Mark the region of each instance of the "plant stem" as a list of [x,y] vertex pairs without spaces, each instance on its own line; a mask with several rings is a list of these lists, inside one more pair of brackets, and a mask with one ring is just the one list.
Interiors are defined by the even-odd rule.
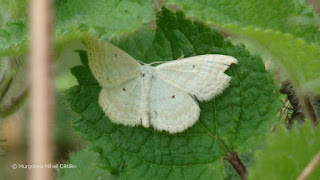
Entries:
[[223,158],[226,160],[231,164],[241,178],[243,180],[245,180],[247,175],[247,170],[246,168],[240,159],[237,152],[232,152],[234,153],[228,153],[227,157]]
[[298,180],[305,180],[309,178],[316,168],[320,163],[320,152],[318,152],[305,168],[302,172],[297,179]]
[[[53,141],[54,130],[53,126],[54,122],[53,113],[54,103],[53,82],[51,66],[52,52],[52,36],[52,6],[53,0],[30,0],[30,35],[31,39],[30,48],[30,75],[31,83],[30,96],[31,104],[30,113],[31,117],[30,122],[30,148],[29,153],[30,164],[35,165],[45,166],[45,164],[52,164],[53,162],[54,153],[53,148],[54,148]],[[50,168],[32,168],[29,172],[29,180],[50,180],[54,179],[54,171]]]
[[228,161],[230,163],[241,178],[242,180],[246,180],[247,170],[246,168],[239,157],[237,152],[230,152],[227,148],[219,139],[216,135],[213,135],[200,121],[200,125],[205,129],[206,129],[209,135],[210,136],[218,143],[227,154],[227,155],[224,159]]

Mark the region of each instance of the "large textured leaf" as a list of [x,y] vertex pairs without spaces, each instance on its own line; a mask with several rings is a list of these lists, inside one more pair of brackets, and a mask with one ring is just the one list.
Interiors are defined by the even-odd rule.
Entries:
[[183,179],[209,179],[213,177],[217,179],[223,179],[225,175],[223,163],[223,157],[228,153],[214,140],[216,136],[229,151],[245,152],[262,143],[270,128],[274,123],[273,119],[279,108],[277,88],[273,83],[273,78],[265,69],[260,57],[250,55],[243,46],[234,46],[216,31],[200,23],[187,20],[181,12],[175,14],[165,8],[158,16],[156,33],[147,29],[143,29],[132,35],[115,42],[113,42],[136,59],[148,62],[177,59],[182,56],[186,57],[210,53],[226,54],[236,57],[240,65],[233,65],[225,72],[232,77],[230,87],[219,97],[209,102],[200,103],[201,115],[199,122],[191,128],[180,134],[170,134],[140,127],[127,127],[111,123],[97,104],[100,87],[92,75],[83,55],[82,61],[84,65],[73,68],[72,72],[80,84],[66,91],[69,103],[72,109],[80,115],[79,119],[74,120],[74,127],[87,139],[91,142],[91,147],[100,154],[100,166],[120,179],[136,179],[147,178],[164,179],[168,178]]
[[[318,17],[313,13],[311,8],[306,6],[304,0],[282,0],[284,1],[270,0],[259,1],[253,0],[240,0],[236,1],[228,0],[216,1],[218,0],[205,0],[201,1],[195,0],[179,1],[173,0],[169,0],[170,4],[182,5],[186,11],[188,16],[200,18],[204,20],[208,23],[213,23],[217,25],[222,29],[229,32],[236,37],[241,36],[243,40],[254,44],[267,51],[269,56],[279,64],[286,77],[291,80],[300,91],[307,91],[320,92],[320,73],[318,69],[320,69],[320,46],[320,35],[318,23],[303,24],[299,21],[315,21]],[[316,43],[309,46],[308,43]]]
[[[152,20],[154,16],[152,1],[136,0],[138,1],[126,0],[121,1],[113,0],[106,1],[104,0],[97,0],[93,1],[87,0],[57,0],[55,3],[55,43],[58,51],[65,45],[71,41],[82,39],[90,32],[107,39],[117,35],[135,31],[140,26]],[[11,55],[18,55],[27,53],[22,49],[26,49],[26,46],[29,39],[26,29],[27,29],[27,22],[22,22],[23,26],[19,27],[20,29],[13,31],[9,31],[6,27],[2,30],[0,30],[0,56]],[[23,33],[23,37],[19,38],[20,40],[18,43],[11,38],[17,36],[16,33],[20,34]]]
[[104,36],[110,37],[116,33],[122,32],[129,32],[133,31],[142,24],[148,22],[152,19],[153,15],[153,10],[152,1],[150,0],[145,1],[141,0],[133,1],[128,0],[122,1],[112,0],[108,1],[102,0],[91,1],[87,0],[72,0],[64,1],[60,0],[60,1],[56,3],[56,22],[57,27],[69,29],[80,25],[97,30]]
[[300,37],[309,42],[315,42],[320,43],[320,33],[318,30],[319,24],[314,23],[306,24],[297,23],[299,18],[303,18],[311,20],[317,18],[311,8],[306,6],[305,0],[265,0],[261,1],[255,0],[236,0],[238,1],[230,0],[186,0],[182,1],[178,0],[168,0],[168,4],[172,4],[182,6],[185,10],[188,17],[193,17],[202,19],[206,22],[222,25],[229,24],[236,24],[242,27],[252,26],[256,28],[277,30],[286,33],[290,33],[297,37]]
[[97,0],[93,1],[87,0],[70,0],[66,1],[60,0],[56,4],[56,21],[57,41],[58,45],[63,45],[67,42],[76,39],[80,39],[86,36],[86,32],[90,31],[96,35],[108,39],[113,36],[134,31],[143,24],[153,20],[153,6],[151,0],[135,0],[137,1],[127,0],[122,1],[114,0]]
[[234,34],[245,38],[256,45],[262,48],[270,55],[271,55],[276,62],[281,67],[282,73],[286,74],[294,84],[296,88],[309,92],[311,91],[320,92],[320,47],[314,43],[310,45],[301,39],[296,39],[291,35],[282,33],[278,31],[268,30],[255,29],[251,27],[246,28],[242,29],[236,26],[228,26],[228,29],[232,30]]
[[[249,169],[249,179],[255,180],[256,179],[267,180],[271,179],[276,180],[280,180],[284,179],[291,180],[295,180],[311,160],[320,150],[320,143],[319,139],[320,135],[320,130],[319,125],[316,129],[312,129],[312,126],[307,123],[300,129],[296,127],[289,131],[287,129],[283,128],[278,132],[276,136],[270,136],[264,151],[258,151],[256,154],[256,162],[253,167],[254,168]],[[320,168],[317,168],[309,179],[319,180],[320,175]]]

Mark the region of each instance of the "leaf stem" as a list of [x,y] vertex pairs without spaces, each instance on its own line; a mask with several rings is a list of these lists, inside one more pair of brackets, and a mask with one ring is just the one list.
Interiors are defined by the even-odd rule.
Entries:
[[228,161],[230,163],[241,178],[242,180],[246,180],[247,170],[245,166],[242,162],[240,158],[239,157],[237,152],[230,152],[225,145],[221,142],[217,136],[212,134],[201,122],[201,121],[199,122],[202,127],[207,130],[208,134],[222,147],[223,150],[227,152],[227,156],[224,159]]
[[227,157],[223,158],[226,160],[231,164],[241,178],[243,180],[245,180],[247,175],[247,170],[246,168],[240,159],[237,152],[232,152],[234,153],[228,153]]
[[320,163],[320,152],[318,152],[305,168],[299,176],[298,176],[297,180],[305,180],[309,178],[316,168]]

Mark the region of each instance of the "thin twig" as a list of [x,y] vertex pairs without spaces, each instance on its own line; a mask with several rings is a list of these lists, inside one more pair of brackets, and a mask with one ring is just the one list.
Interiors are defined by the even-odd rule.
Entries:
[[309,178],[320,163],[320,152],[318,152],[309,163],[298,177],[297,180],[305,180]]
[[[31,24],[30,29],[31,36],[30,57],[30,70],[31,88],[30,95],[31,101],[30,150],[30,164],[34,165],[45,166],[45,164],[53,164],[53,126],[52,128],[54,102],[52,74],[51,69],[51,60],[52,56],[51,47],[51,38],[52,4],[52,0],[30,0],[30,19]],[[29,176],[29,180],[53,180],[53,169],[47,168],[31,168]]]

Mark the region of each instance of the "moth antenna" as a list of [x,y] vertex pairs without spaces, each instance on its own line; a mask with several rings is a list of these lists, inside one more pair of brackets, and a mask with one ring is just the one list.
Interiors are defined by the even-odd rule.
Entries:
[[165,63],[170,61],[156,61],[151,63],[148,65],[159,64]]
[[184,58],[184,54],[183,54],[176,60],[180,60]]
[[138,60],[137,60],[140,64],[144,65],[147,64],[142,61]]

